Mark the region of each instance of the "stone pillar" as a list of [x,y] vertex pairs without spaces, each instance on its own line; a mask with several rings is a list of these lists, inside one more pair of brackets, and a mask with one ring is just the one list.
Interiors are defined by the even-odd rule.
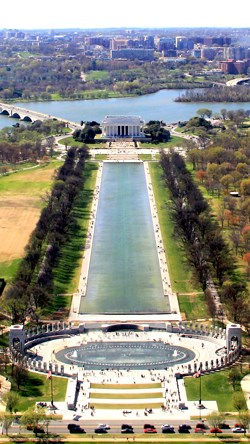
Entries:
[[226,328],[226,345],[228,354],[231,351],[232,345],[235,342],[241,351],[241,328],[239,324],[228,324]]
[[61,365],[61,370],[60,371],[62,377],[64,374],[64,365]]

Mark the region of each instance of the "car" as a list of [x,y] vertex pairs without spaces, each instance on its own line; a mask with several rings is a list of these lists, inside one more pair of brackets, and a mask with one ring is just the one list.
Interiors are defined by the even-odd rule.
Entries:
[[70,433],[86,433],[85,431],[80,425],[76,424],[68,424],[68,426],[67,426]]
[[233,433],[245,433],[245,429],[241,427],[234,427],[232,430]]
[[167,426],[162,426],[162,433],[175,433],[174,427],[173,426],[165,425]]
[[128,424],[122,424],[121,427],[121,429],[125,429],[129,428],[133,429],[133,426]]
[[187,428],[187,429],[191,430],[192,428],[190,424],[180,424],[179,427]]
[[105,428],[103,429],[110,430],[110,426],[107,424],[98,424],[98,427]]
[[33,430],[33,431],[35,434],[40,433],[44,434],[45,432],[45,430],[39,425],[38,425],[34,427]]
[[133,434],[134,432],[133,428],[123,428],[125,429],[121,429],[121,433],[125,433],[123,434],[128,433]]
[[220,423],[219,425],[218,423],[218,427],[221,429],[230,429],[230,428],[229,424],[224,423]]
[[131,425],[127,424],[122,424],[121,427],[121,433],[134,433],[133,427]]
[[205,433],[206,430],[203,428],[196,427],[194,431],[196,433]]
[[103,433],[107,433],[107,429],[102,427],[99,427],[95,428],[94,432],[97,433],[101,433],[99,434]]
[[202,422],[196,424],[196,428],[199,428],[204,430],[208,427]]
[[181,424],[183,425],[179,425],[178,430],[179,433],[190,433],[191,426],[186,424]]
[[144,424],[144,433],[157,433],[157,431],[154,425],[148,424]]
[[217,427],[214,427],[210,429],[210,433],[222,433],[222,430],[221,429]]

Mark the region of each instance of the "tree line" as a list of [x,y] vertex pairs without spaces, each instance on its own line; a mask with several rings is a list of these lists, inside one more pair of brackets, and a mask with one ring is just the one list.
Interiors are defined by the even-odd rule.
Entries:
[[245,318],[243,307],[247,308],[247,294],[246,287],[235,267],[234,259],[227,244],[224,239],[217,221],[212,218],[208,204],[189,172],[182,157],[177,153],[168,153],[162,152],[160,161],[162,168],[165,182],[171,193],[173,213],[178,233],[187,247],[187,252],[189,261],[194,268],[198,279],[201,284],[204,291],[209,290],[209,282],[212,278],[216,283],[229,314],[235,322],[247,323],[247,317]]
[[8,171],[8,164],[16,164],[21,162],[42,160],[40,159],[47,155],[47,148],[51,148],[55,140],[52,134],[63,134],[65,127],[65,123],[63,122],[51,120],[42,121],[38,120],[27,126],[18,124],[13,127],[5,127],[0,132],[0,163],[2,164],[0,167],[0,172],[4,173]]
[[68,149],[66,160],[58,172],[50,195],[46,196],[46,205],[43,209],[34,231],[26,248],[26,253],[21,262],[13,283],[6,292],[5,297],[5,302],[6,308],[11,314],[13,322],[24,322],[27,316],[33,319],[38,320],[43,309],[50,304],[54,289],[53,280],[53,269],[59,258],[61,250],[67,239],[69,227],[72,220],[72,211],[75,199],[84,186],[84,173],[85,163],[89,156],[87,148],[85,145],[80,149],[72,148]]
[[215,86],[212,88],[205,88],[202,90],[188,90],[175,99],[176,102],[250,102],[250,89],[248,86],[240,85],[232,86],[228,87],[224,86]]

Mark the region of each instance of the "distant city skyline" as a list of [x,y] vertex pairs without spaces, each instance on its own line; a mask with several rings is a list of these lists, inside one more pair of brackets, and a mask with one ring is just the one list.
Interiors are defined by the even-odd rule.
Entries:
[[123,2],[116,2],[112,0],[89,2],[81,0],[72,0],[68,2],[62,2],[58,0],[44,0],[40,3],[33,0],[13,0],[4,2],[1,6],[0,29],[66,29],[125,28],[209,28],[249,28],[249,0],[241,0],[237,2],[230,3],[226,0],[212,0],[202,3],[198,0],[179,0],[179,2],[168,2],[164,0],[158,0],[155,4],[151,2],[147,3],[141,0],[127,0]]

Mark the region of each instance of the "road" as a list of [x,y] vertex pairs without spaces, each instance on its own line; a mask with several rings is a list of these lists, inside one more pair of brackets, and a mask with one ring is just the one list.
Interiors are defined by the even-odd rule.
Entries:
[[[116,434],[120,434],[121,430],[121,424],[129,424],[133,426],[134,432],[139,434],[143,433],[143,427],[144,423],[153,424],[156,428],[158,433],[161,433],[161,427],[163,424],[163,422],[158,420],[150,421],[150,414],[143,420],[129,420],[129,415],[125,415],[123,421],[112,420],[108,422],[110,429],[108,433]],[[86,433],[94,434],[94,429],[99,425],[98,421],[91,419],[85,419],[87,420],[75,421],[67,421],[63,420],[55,421],[51,421],[49,428],[49,433],[60,434],[64,434],[69,433],[67,427],[68,423],[73,423],[78,424],[85,429]],[[178,426],[183,423],[181,420],[172,420],[170,425],[174,426],[175,430],[178,435]],[[20,427],[18,424],[14,424],[10,429],[10,433],[19,433]],[[186,421],[186,423],[191,425],[193,432],[196,425],[199,421],[197,420],[195,421]],[[234,421],[230,420],[231,421],[226,421],[230,426],[232,428],[234,425]],[[208,428],[206,431],[207,435],[209,432],[209,426],[205,420],[205,423]],[[226,433],[232,433],[231,429],[228,430],[226,428],[224,431]],[[26,431],[24,432],[30,434],[33,436],[33,431]],[[21,431],[24,431],[23,427]]]

